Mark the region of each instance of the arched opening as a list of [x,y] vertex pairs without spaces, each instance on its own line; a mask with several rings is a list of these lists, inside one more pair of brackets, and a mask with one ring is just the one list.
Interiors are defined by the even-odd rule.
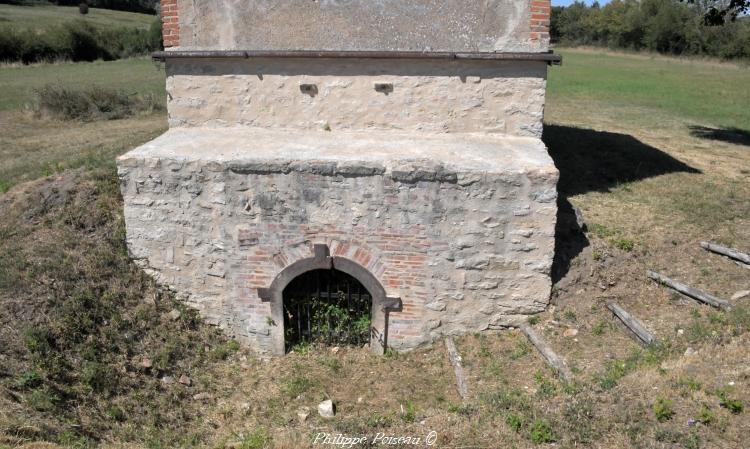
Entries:
[[284,337],[286,352],[301,344],[320,344],[340,346],[347,345],[362,345],[370,342],[372,319],[371,315],[372,303],[372,295],[356,278],[344,272],[332,268],[307,271],[293,279],[283,290]]
[[[270,303],[270,316],[266,318],[270,326],[267,334],[270,340],[270,348],[273,353],[279,355],[286,353],[287,334],[286,329],[297,325],[297,330],[290,333],[289,340],[299,339],[304,334],[295,317],[313,317],[314,313],[301,310],[304,302],[300,302],[300,310],[296,313],[296,305],[287,306],[292,318],[285,313],[285,304],[296,304],[297,300],[287,300],[290,295],[289,292],[313,292],[313,284],[316,297],[322,300],[324,295],[317,294],[317,281],[306,276],[318,276],[310,272],[327,272],[334,280],[331,286],[331,295],[327,294],[327,284],[325,299],[336,297],[333,292],[346,291],[347,286],[350,293],[360,287],[358,300],[363,307],[369,300],[369,342],[371,350],[375,353],[382,354],[387,345],[388,331],[388,316],[391,311],[401,311],[402,303],[399,297],[389,296],[377,278],[363,266],[352,260],[339,256],[331,256],[328,246],[323,244],[315,244],[312,257],[301,259],[289,265],[278,273],[268,288],[258,288],[258,295],[261,300]],[[353,321],[364,320],[359,322],[362,328],[365,319],[363,314],[358,314]],[[297,286],[287,289],[296,280]]]

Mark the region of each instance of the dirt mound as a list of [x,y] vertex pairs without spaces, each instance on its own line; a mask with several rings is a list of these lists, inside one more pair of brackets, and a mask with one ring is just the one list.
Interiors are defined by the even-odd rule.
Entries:
[[[200,431],[201,407],[191,398],[208,385],[190,388],[163,379],[210,374],[213,365],[236,349],[215,328],[203,324],[194,312],[182,308],[170,295],[163,292],[129,260],[125,246],[118,181],[113,171],[101,170],[92,172],[74,171],[17,187],[0,198],[0,386],[0,433],[16,440],[11,445],[40,439],[78,445],[114,436],[126,440],[148,440],[150,430],[157,436],[165,426],[175,431],[165,440],[173,443]],[[140,429],[137,435],[127,435],[130,427]],[[168,314],[174,310],[179,312],[177,320]]]

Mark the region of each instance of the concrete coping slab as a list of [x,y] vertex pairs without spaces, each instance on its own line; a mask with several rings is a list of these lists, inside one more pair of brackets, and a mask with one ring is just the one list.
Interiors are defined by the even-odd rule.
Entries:
[[305,172],[322,175],[363,176],[386,175],[401,181],[434,181],[459,182],[462,174],[511,174],[534,173],[555,175],[557,171],[542,141],[537,138],[473,133],[459,134],[399,133],[375,131],[363,132],[343,132],[275,130],[241,127],[212,128],[187,127],[171,129],[155,139],[119,157],[117,162],[120,167],[136,166],[144,162],[169,161],[184,163],[196,162],[241,174]]

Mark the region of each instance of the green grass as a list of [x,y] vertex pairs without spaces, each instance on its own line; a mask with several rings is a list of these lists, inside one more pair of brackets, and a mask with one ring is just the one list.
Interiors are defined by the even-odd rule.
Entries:
[[88,14],[84,16],[79,13],[77,6],[63,6],[45,5],[23,6],[0,4],[0,25],[11,25],[21,28],[29,28],[37,30],[41,30],[73,20],[84,20],[96,26],[105,27],[134,27],[147,29],[153,21],[155,16],[146,14],[94,8],[90,8]]
[[147,58],[134,58],[114,61],[97,61],[89,63],[75,63],[71,62],[25,66],[18,65],[0,66],[0,111],[18,110],[31,100],[33,91],[50,83],[54,83],[71,88],[87,87],[93,85],[99,85],[118,90],[124,90],[142,94],[158,94],[165,95],[165,74],[163,68],[156,65]]
[[[575,101],[584,104],[601,103],[613,108],[638,109],[650,109],[662,114],[670,115],[669,119],[683,119],[702,124],[725,128],[737,128],[750,132],[750,69],[734,65],[699,61],[679,61],[669,58],[634,55],[612,54],[602,51],[583,51],[565,48],[557,50],[563,57],[563,66],[550,68],[547,102],[552,105],[561,101]],[[627,116],[639,120],[654,120],[653,115],[637,114]]]

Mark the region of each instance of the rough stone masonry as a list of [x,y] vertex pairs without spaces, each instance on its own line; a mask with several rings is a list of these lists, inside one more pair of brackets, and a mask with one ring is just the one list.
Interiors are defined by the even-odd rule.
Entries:
[[166,61],[170,129],[165,134],[117,159],[124,200],[128,247],[134,259],[162,284],[175,290],[207,319],[259,352],[284,354],[283,287],[306,270],[334,267],[358,278],[372,293],[372,349],[408,350],[446,336],[511,326],[548,306],[554,241],[558,173],[541,140],[547,65],[555,59],[548,51],[548,0],[468,2],[427,0],[320,0],[195,2],[191,0],[162,0],[166,51],[155,56]]

